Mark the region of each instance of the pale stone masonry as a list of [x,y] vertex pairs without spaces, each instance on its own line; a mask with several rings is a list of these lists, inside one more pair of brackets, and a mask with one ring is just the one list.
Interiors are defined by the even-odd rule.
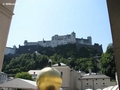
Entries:
[[8,36],[10,26],[12,17],[13,15],[14,5],[6,5],[6,3],[15,3],[16,0],[0,0],[0,73],[1,71],[2,66],[4,55],[4,53],[5,49]]
[[48,41],[47,41],[43,39],[43,41],[33,42],[28,42],[26,39],[24,42],[24,46],[37,45],[39,45],[45,47],[56,47],[61,45],[70,44],[78,43],[88,45],[92,45],[92,39],[89,35],[87,38],[87,39],[80,38],[76,38],[76,33],[74,32],[70,33],[72,34],[62,35],[58,36],[60,35],[56,35],[52,36],[52,39]]
[[[87,90],[85,89],[95,90],[99,89],[100,90],[104,90],[102,89],[112,85],[116,85],[117,84],[110,81],[110,77],[109,77],[105,75],[98,75],[100,74],[95,75],[91,74],[90,76],[90,74],[88,75],[80,71],[75,71],[75,70],[70,68],[70,67],[63,63],[58,63],[51,66],[58,70],[61,74],[63,82],[61,88],[64,90]],[[36,79],[37,76],[40,71],[41,70],[29,70],[28,73],[31,74],[34,79]]]

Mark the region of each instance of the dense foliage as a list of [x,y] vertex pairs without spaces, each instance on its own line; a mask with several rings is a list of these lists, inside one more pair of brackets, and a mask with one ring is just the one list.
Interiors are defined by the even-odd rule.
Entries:
[[84,47],[83,46],[80,50],[76,50],[76,45],[74,44],[67,44],[69,45],[57,46],[59,47],[52,49],[54,48],[43,48],[40,54],[36,54],[34,53],[30,54],[28,53],[19,55],[14,57],[15,58],[11,57],[11,59],[9,56],[5,56],[4,59],[3,67],[3,71],[9,74],[15,74],[19,72],[26,72],[32,69],[32,70],[35,69],[41,69],[48,65],[47,64],[49,59],[52,59],[54,65],[54,63],[56,63],[60,62],[64,63],[77,70],[79,70],[79,69],[83,71],[88,72],[88,68],[91,68],[93,72],[94,70],[95,72],[95,66],[96,68],[94,60],[93,56],[94,57],[97,53],[95,52],[97,51],[90,48]]
[[34,80],[32,79],[32,75],[31,75],[27,72],[20,72],[22,73],[17,73],[15,76],[15,78],[20,78],[30,80]]
[[97,55],[101,56],[100,62],[101,68],[102,73],[103,73],[111,77],[114,77],[115,70],[114,53],[112,45],[108,45],[106,52],[102,54],[102,57],[97,51],[93,49],[88,47],[83,47],[78,50],[76,50],[76,48],[75,44],[69,44],[67,45],[59,46],[56,48],[55,49],[51,48],[43,48],[43,49],[40,54],[33,53],[31,54],[28,53],[15,56],[16,57],[5,56],[4,59],[2,71],[7,73],[10,74],[14,74],[22,72],[28,72],[30,70],[34,70],[41,69],[47,66],[48,64],[48,60],[52,58],[53,64],[61,62],[66,64],[70,66],[72,68],[76,70],[80,70],[86,72],[88,72],[88,69],[91,69],[93,73],[94,72],[98,72],[100,69],[97,65],[97,64],[99,61],[97,63],[95,56]]
[[44,55],[37,55],[34,53],[35,54],[31,54],[27,53],[29,54],[23,54],[17,57],[12,58],[8,64],[7,65],[5,61],[4,60],[3,67],[3,71],[9,74],[15,74],[19,72],[27,72],[32,69],[32,70],[36,69],[40,69],[45,67],[46,66],[48,61],[48,57]]
[[103,53],[100,60],[100,64],[102,73],[107,74],[105,75],[109,76],[114,79],[115,77],[116,68],[115,65],[115,59],[114,54],[113,45],[111,44],[109,44],[105,53]]

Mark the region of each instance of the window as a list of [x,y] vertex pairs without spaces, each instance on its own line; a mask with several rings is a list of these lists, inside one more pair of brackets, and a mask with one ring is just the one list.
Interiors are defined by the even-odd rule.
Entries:
[[61,72],[61,76],[63,76],[63,72]]

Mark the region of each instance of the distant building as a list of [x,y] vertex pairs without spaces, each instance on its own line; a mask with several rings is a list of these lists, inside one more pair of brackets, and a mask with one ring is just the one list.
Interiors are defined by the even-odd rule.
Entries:
[[16,46],[13,46],[13,48],[9,47],[6,47],[4,55],[13,54],[17,53],[16,52]]
[[16,54],[20,54],[29,53],[36,53],[36,51],[38,55],[39,51],[42,51],[42,47],[38,45],[34,45],[22,46],[19,45],[19,47],[16,51]]
[[[82,72],[78,71],[80,72],[73,70],[75,69],[71,69],[70,67],[63,63],[58,63],[51,66],[55,68],[61,73],[61,74],[63,82],[61,88],[64,90],[84,90],[88,89],[92,90],[96,90],[100,89],[98,90],[103,90],[103,88],[105,88],[111,85],[116,85],[116,82],[112,82],[110,81],[110,77],[109,77],[105,75],[97,75],[90,73],[92,74],[86,74]],[[36,78],[40,70],[31,70],[27,72],[32,75],[34,79]]]
[[[80,74],[76,71],[72,69],[70,69],[70,67],[63,63],[58,63],[60,64],[55,64],[51,66],[55,68],[56,68],[61,74],[63,81],[61,88],[64,90],[75,90],[78,88],[76,87],[80,85],[81,84],[77,85],[78,84],[77,82]],[[28,71],[29,75],[30,73],[34,79],[36,78],[40,70],[32,70]]]
[[52,39],[48,41],[47,41],[43,39],[42,41],[34,42],[29,42],[26,40],[24,41],[24,45],[21,46],[20,44],[18,48],[17,49],[15,45],[13,48],[7,47],[6,46],[5,55],[12,54],[17,54],[32,53],[41,54],[43,50],[45,50],[44,46],[45,47],[48,47],[49,49],[49,51],[55,51],[55,47],[68,44],[75,44],[76,48],[76,50],[78,50],[83,47],[88,47],[92,49],[96,50],[96,53],[100,53],[100,56],[103,52],[102,45],[96,44],[96,42],[93,46],[92,43],[92,39],[89,35],[87,38],[87,39],[80,38],[76,38],[76,33],[72,32],[71,34],[63,35],[56,35],[52,36]]
[[8,77],[7,81],[10,81],[14,79],[14,77]]
[[103,89],[104,90],[119,90],[118,80],[117,73],[116,71],[115,76],[116,80],[116,84],[114,86],[113,84]]
[[1,72],[0,75],[0,84],[7,82],[7,74],[3,72]]
[[37,45],[39,45],[43,47],[56,47],[60,45],[71,44],[69,43],[73,44],[78,42],[79,43],[87,45],[92,45],[92,38],[90,36],[86,38],[88,39],[79,38],[76,38],[76,35],[73,31],[71,34],[65,35],[60,35],[62,36],[56,35],[52,36],[52,39],[49,41],[45,41],[43,38],[43,41],[33,42],[28,42],[26,39],[24,42],[24,46]]
[[40,70],[29,70],[28,73],[33,76],[31,77],[34,79],[36,79],[37,75],[39,74]]
[[57,69],[61,74],[63,81],[61,88],[64,90],[80,90],[81,85],[78,79],[79,77],[80,79],[80,74],[76,71],[75,70],[70,68],[70,67],[63,63],[57,63],[59,64],[54,64],[53,67]]
[[110,84],[110,77],[109,77],[105,75],[85,75],[87,76],[83,76],[80,80],[81,80],[81,90],[91,89],[94,90],[101,89],[102,90],[104,88],[109,86]]
[[87,38],[87,39],[80,38],[76,38],[76,42],[80,44],[91,45],[92,45],[92,39],[89,35]]

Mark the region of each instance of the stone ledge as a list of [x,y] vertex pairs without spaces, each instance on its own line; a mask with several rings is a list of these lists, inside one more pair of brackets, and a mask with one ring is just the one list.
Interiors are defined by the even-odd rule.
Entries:
[[11,19],[13,17],[11,16],[15,14],[9,10],[1,4],[0,5],[0,12],[6,16]]

